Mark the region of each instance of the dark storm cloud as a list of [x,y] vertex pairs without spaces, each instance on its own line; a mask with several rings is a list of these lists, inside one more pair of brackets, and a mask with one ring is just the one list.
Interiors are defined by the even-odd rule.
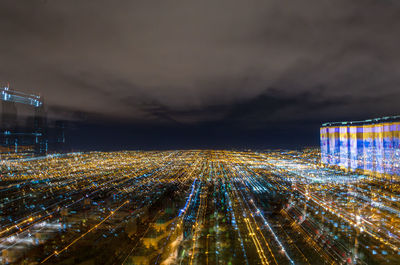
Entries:
[[61,0],[35,1],[1,0],[0,13],[1,40],[0,45],[0,79],[11,83],[16,89],[42,92],[53,115],[68,116],[73,119],[84,117],[107,117],[111,119],[182,123],[214,122],[221,121],[249,125],[265,122],[290,121],[306,121],[317,119],[355,118],[399,113],[400,67],[400,7],[395,1],[379,0],[308,0],[304,1],[258,0],[234,1],[230,0],[176,1],[117,1]]

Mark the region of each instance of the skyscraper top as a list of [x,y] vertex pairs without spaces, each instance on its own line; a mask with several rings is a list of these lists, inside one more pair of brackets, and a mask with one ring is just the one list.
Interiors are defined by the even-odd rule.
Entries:
[[337,126],[341,126],[346,125],[344,126],[371,124],[386,122],[388,122],[400,120],[400,115],[395,115],[397,116],[388,116],[377,118],[370,119],[358,121],[351,121],[335,122],[331,122],[323,123],[322,126],[323,127]]

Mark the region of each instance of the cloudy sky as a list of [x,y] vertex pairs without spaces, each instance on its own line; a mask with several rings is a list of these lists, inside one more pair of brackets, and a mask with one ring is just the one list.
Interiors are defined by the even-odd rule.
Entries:
[[[107,141],[107,148],[128,148],[219,147],[258,147],[318,144],[318,126],[324,121],[363,119],[400,113],[400,4],[393,0],[242,0],[163,1],[103,0],[0,0],[0,80],[10,83],[17,90],[39,92],[45,98],[49,117],[68,119],[76,128],[71,139],[84,139],[86,145]],[[90,137],[95,131],[101,131],[96,138]],[[288,139],[294,132],[298,139]],[[75,145],[83,144],[75,140]]]

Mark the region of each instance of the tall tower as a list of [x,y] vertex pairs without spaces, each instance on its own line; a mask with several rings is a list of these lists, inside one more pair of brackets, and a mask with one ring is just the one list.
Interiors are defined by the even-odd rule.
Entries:
[[38,155],[45,155],[47,152],[48,147],[47,138],[47,129],[46,131],[47,126],[46,111],[45,113],[43,98],[42,100],[42,104],[39,106],[35,108],[34,120],[34,124],[35,144],[35,153]]
[[57,120],[55,123],[55,142],[56,146],[55,147],[57,151],[65,151],[65,136],[66,122],[63,120]]
[[2,132],[8,131],[12,131],[16,129],[17,125],[16,120],[17,122],[17,109],[14,102],[9,100],[11,96],[7,93],[9,90],[8,86],[1,92],[2,106],[1,127]]
[[6,87],[5,86],[4,91],[1,92],[2,106],[1,125],[0,129],[1,137],[1,145],[8,147],[16,144],[18,143],[15,143],[16,140],[11,133],[17,130],[17,109],[14,102],[8,100],[9,96],[7,92],[10,88]]
[[[0,87],[0,99],[2,102],[2,108],[0,134],[1,138],[0,144],[7,149],[9,153],[18,153],[21,145],[23,152],[32,152],[38,155],[45,155],[47,151],[47,145],[46,114],[42,98],[36,95],[28,94],[13,90],[12,90],[7,86],[3,87]],[[29,118],[27,124],[21,126],[19,119],[24,117],[18,117],[17,107],[22,105],[26,106],[33,115],[33,123],[29,122]]]

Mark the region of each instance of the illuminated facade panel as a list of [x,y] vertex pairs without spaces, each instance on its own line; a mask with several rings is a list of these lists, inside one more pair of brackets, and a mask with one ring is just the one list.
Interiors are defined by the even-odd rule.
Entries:
[[324,164],[328,164],[329,144],[328,146],[328,142],[329,143],[327,136],[328,138],[328,128],[324,127],[323,127],[321,128],[320,129],[321,149],[321,162]]
[[347,127],[339,127],[339,153],[340,151],[339,160],[339,166],[343,168],[349,168],[349,143],[349,139],[348,132],[349,128]]
[[328,130],[329,154],[328,152],[328,163],[331,164],[335,165],[339,165],[340,157],[340,151],[339,146],[340,142],[339,135],[339,128],[337,127],[329,127]]

